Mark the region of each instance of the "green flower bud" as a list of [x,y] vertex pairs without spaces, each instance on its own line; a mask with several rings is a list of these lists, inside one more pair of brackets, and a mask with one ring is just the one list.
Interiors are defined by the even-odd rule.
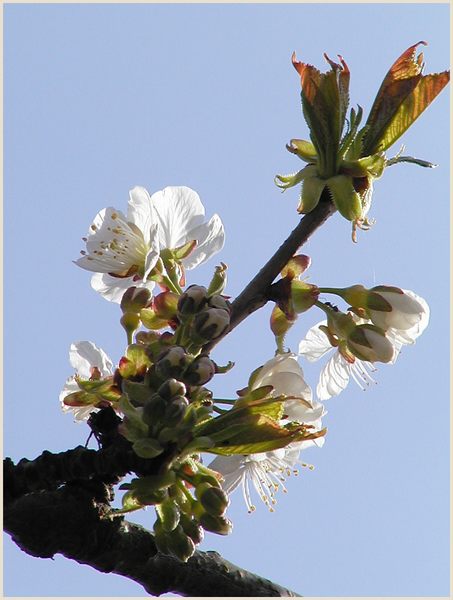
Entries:
[[319,295],[319,290],[317,286],[299,280],[293,279],[291,282],[291,298],[293,307],[296,313],[301,313],[306,311],[313,306],[318,299]]
[[193,315],[199,312],[206,304],[208,295],[207,290],[204,286],[194,285],[190,285],[187,289],[180,297],[177,306],[178,313],[183,316]]
[[146,402],[143,408],[142,419],[144,423],[150,426],[155,424],[162,419],[165,413],[166,407],[166,403],[164,399],[158,394],[153,394],[150,400]]
[[231,533],[233,526],[230,520],[223,516],[215,515],[206,512],[201,515],[200,519],[200,523],[203,528],[208,531],[222,535],[227,535]]
[[182,561],[185,562],[195,553],[195,545],[191,538],[185,534],[183,528],[179,526],[169,534],[167,534],[167,538],[168,548],[173,555]]
[[137,330],[140,324],[140,320],[139,316],[135,313],[127,312],[123,314],[120,320],[120,323],[127,333],[131,335]]
[[169,532],[174,530],[178,526],[180,518],[180,511],[178,507],[174,501],[169,499],[156,506],[156,511],[158,515],[164,531]]
[[120,304],[121,310],[125,313],[137,313],[149,303],[151,296],[151,292],[145,288],[131,287],[126,290],[123,296]]
[[153,331],[140,331],[136,334],[135,338],[137,343],[140,344],[145,345],[154,344],[159,341],[160,335],[157,333]]
[[216,372],[216,367],[214,362],[206,356],[200,356],[192,362],[183,374],[183,379],[187,384],[196,386],[205,384],[210,381]]
[[185,532],[192,540],[196,545],[200,544],[204,538],[204,531],[202,527],[197,523],[198,522],[187,515],[181,513],[180,524]]
[[139,503],[143,505],[158,505],[164,501],[167,497],[167,491],[163,489],[151,491],[148,492],[144,491],[140,491],[134,492],[134,495]]
[[158,390],[159,395],[166,400],[169,400],[176,396],[185,396],[187,389],[183,382],[177,380],[173,378],[170,378],[161,385]]
[[170,320],[175,318],[177,313],[177,309],[179,296],[173,292],[167,291],[161,293],[154,297],[153,302],[153,306],[156,316],[161,319]]
[[166,379],[171,378],[178,378],[184,371],[190,363],[190,359],[185,350],[180,346],[173,346],[161,353],[158,357],[155,365],[156,373],[161,377]]
[[165,410],[165,414],[163,419],[165,423],[168,427],[174,427],[180,423],[184,417],[186,413],[189,402],[185,397],[181,396],[176,396],[168,403]]
[[153,528],[154,532],[154,537],[157,548],[162,554],[169,555],[170,551],[168,544],[168,539],[169,537],[167,533],[163,528],[161,523],[158,518],[155,523]]
[[222,262],[220,266],[216,266],[214,275],[210,283],[207,291],[209,296],[216,294],[222,294],[226,286],[227,278],[227,265]]
[[196,488],[195,494],[200,501],[206,511],[212,515],[216,515],[219,516],[224,514],[230,502],[228,495],[219,487],[214,487],[206,483],[204,483]]
[[197,314],[192,325],[192,338],[196,343],[200,343],[202,344],[215,339],[224,333],[228,327],[230,322],[230,316],[228,310],[214,308],[210,308]]

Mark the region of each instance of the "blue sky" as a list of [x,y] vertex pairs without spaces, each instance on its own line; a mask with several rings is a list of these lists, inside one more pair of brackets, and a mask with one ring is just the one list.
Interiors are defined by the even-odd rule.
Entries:
[[[89,430],[59,411],[58,393],[71,371],[67,352],[72,341],[90,339],[118,361],[125,344],[117,307],[97,296],[89,286],[89,274],[73,265],[92,217],[105,205],[125,210],[129,189],[140,184],[153,192],[167,185],[188,185],[200,194],[208,216],[219,212],[228,234],[225,248],[213,261],[190,273],[190,283],[207,283],[219,259],[229,264],[228,294],[236,296],[298,222],[296,189],[282,195],[272,182],[275,174],[298,170],[297,159],[284,149],[290,137],[308,138],[300,107],[298,78],[290,62],[291,53],[324,69],[322,54],[343,55],[351,70],[351,103],[369,109],[382,78],[400,53],[418,40],[426,40],[426,72],[443,71],[449,64],[449,8],[447,4],[167,5],[24,5],[5,5],[4,91],[5,151],[4,173],[5,271],[4,318],[5,331],[4,452],[13,459],[34,458],[45,449],[57,452],[85,443]],[[448,384],[449,278],[449,195],[448,90],[444,92],[402,139],[408,153],[440,165],[433,171],[409,165],[392,166],[376,184],[371,216],[377,220],[371,232],[359,232],[359,244],[350,243],[350,224],[336,214],[303,249],[311,256],[310,281],[325,286],[392,284],[418,292],[431,306],[431,325],[415,346],[406,349],[394,367],[380,366],[377,385],[366,393],[351,385],[340,397],[326,401],[328,436],[324,447],[305,453],[316,469],[291,478],[272,515],[262,506],[249,516],[239,492],[233,496],[229,514],[235,530],[227,539],[208,535],[201,549],[220,551],[227,559],[308,596],[432,596],[449,594],[449,388]],[[57,556],[55,561],[30,558],[5,537],[5,596],[143,596],[141,587],[117,576],[102,574]],[[250,372],[274,354],[268,306],[245,322],[214,351],[217,362],[237,361],[233,372],[213,382],[213,390],[225,396],[244,386]],[[295,351],[300,339],[323,316],[315,308],[301,317],[287,339]],[[315,388],[319,366],[303,364],[308,382]],[[152,514],[141,513],[136,520],[152,527]]]

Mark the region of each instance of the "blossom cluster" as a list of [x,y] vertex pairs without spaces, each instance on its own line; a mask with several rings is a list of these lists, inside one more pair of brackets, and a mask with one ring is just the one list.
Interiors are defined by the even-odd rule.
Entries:
[[[84,240],[86,247],[75,264],[92,273],[91,286],[107,300],[120,305],[120,323],[127,335],[127,345],[117,364],[90,340],[71,344],[69,360],[76,373],[67,380],[60,395],[61,407],[79,422],[87,421],[93,431],[97,412],[116,416],[116,434],[141,463],[135,479],[119,488],[125,490],[122,509],[111,514],[121,514],[147,506],[155,507],[154,534],[159,551],[187,561],[207,531],[227,535],[233,527],[226,514],[232,491],[241,489],[248,512],[254,512],[253,490],[271,511],[279,489],[286,491],[286,478],[307,465],[300,456],[308,447],[323,447],[326,431],[324,401],[343,392],[351,378],[364,390],[373,382],[377,363],[394,364],[403,346],[413,344],[429,324],[429,304],[412,291],[382,284],[369,289],[360,284],[338,289],[309,283],[302,277],[312,261],[307,255],[293,255],[281,271],[281,277],[266,290],[267,300],[275,303],[269,324],[277,345],[275,355],[252,372],[246,386],[233,398],[216,398],[208,386],[213,377],[227,373],[235,364],[219,365],[210,357],[210,350],[232,329],[234,304],[225,294],[227,266],[221,262],[207,285],[186,284],[186,272],[205,262],[223,248],[225,237],[222,221],[216,213],[208,222],[198,193],[187,187],[169,187],[150,195],[143,187],[131,189],[126,213],[110,206],[97,213]],[[312,212],[327,189],[338,211],[357,227],[366,228],[373,181],[393,162],[383,153],[402,133],[401,113],[407,106],[407,98],[421,102],[411,116],[409,126],[449,80],[445,74],[426,79],[421,74],[421,59],[415,59],[416,45],[408,49],[391,68],[373,106],[365,128],[358,130],[363,111],[351,112],[347,133],[342,137],[348,100],[349,71],[342,57],[338,65],[326,57],[333,71],[326,75],[293,58],[293,63],[301,77],[303,109],[313,141],[293,140],[287,148],[309,164],[293,176],[277,176],[277,183],[284,189],[303,181],[298,212]],[[309,329],[296,353],[285,347],[286,335],[302,313],[320,309],[326,318]],[[332,351],[320,374],[315,397],[299,362],[320,360]],[[388,115],[383,96],[396,89],[395,104]],[[405,99],[398,91],[401,78],[413,85]],[[204,454],[216,456],[206,467]],[[326,295],[335,295],[334,303],[324,299]],[[342,310],[338,305],[339,299],[348,305]]]

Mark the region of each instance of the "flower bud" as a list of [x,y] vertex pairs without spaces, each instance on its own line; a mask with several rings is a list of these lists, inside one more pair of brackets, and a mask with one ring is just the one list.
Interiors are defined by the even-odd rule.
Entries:
[[192,325],[192,339],[197,343],[205,343],[218,337],[228,328],[230,321],[230,317],[229,312],[223,309],[210,308],[197,314]]
[[160,396],[166,400],[170,400],[176,396],[185,396],[186,392],[186,387],[183,382],[177,380],[173,378],[170,378],[161,385],[157,391]]
[[167,533],[163,528],[161,523],[158,518],[155,523],[153,528],[154,532],[154,537],[157,548],[162,554],[169,555],[170,553],[168,542],[169,537]]
[[[370,300],[367,305],[367,308],[371,319],[375,325],[385,330],[391,327],[392,328],[404,331],[408,330],[417,325],[426,318],[429,311],[425,301],[411,292],[407,292],[396,287],[382,286],[376,286],[370,290]],[[380,301],[378,306],[371,301],[378,296]],[[382,303],[386,303],[387,307],[383,309]]]
[[178,526],[180,518],[180,512],[178,507],[174,501],[169,499],[156,506],[156,511],[158,515],[164,531],[169,532],[174,530]]
[[181,396],[175,396],[167,405],[165,411],[164,418],[165,424],[169,427],[173,427],[177,425],[181,422],[184,417],[186,412],[189,405],[188,401],[185,397]]
[[227,494],[219,487],[214,487],[206,483],[205,483],[196,488],[196,495],[205,509],[209,514],[219,516],[224,514],[230,502]]
[[164,415],[167,406],[165,400],[158,394],[154,394],[151,398],[143,407],[142,419],[145,424],[149,425],[153,425],[160,421]]
[[210,381],[216,372],[216,368],[214,362],[206,356],[200,356],[193,361],[186,370],[183,375],[183,379],[187,384],[196,386],[203,385]]
[[231,533],[233,526],[230,520],[223,516],[215,515],[206,512],[201,515],[200,519],[200,523],[203,528],[208,531],[222,535],[227,535]]
[[132,335],[138,328],[140,324],[139,316],[135,313],[127,312],[123,314],[120,320],[120,323],[127,333]]
[[121,309],[124,313],[137,313],[149,303],[151,297],[151,293],[147,288],[129,287],[123,295],[120,305]]
[[306,311],[313,306],[318,299],[319,294],[319,290],[317,286],[295,279],[293,279],[291,283],[291,298],[293,307],[296,313],[301,313]]
[[209,296],[216,294],[222,294],[226,286],[227,278],[227,265],[222,262],[220,266],[216,266],[214,275],[210,283],[207,291]]
[[157,343],[159,341],[160,335],[157,333],[153,331],[140,331],[136,334],[135,338],[137,343],[140,344],[144,345],[153,344]]
[[185,532],[192,540],[196,545],[200,544],[204,538],[204,531],[202,527],[193,519],[187,515],[181,513],[180,524]]
[[167,540],[168,548],[172,554],[182,561],[185,562],[195,553],[195,545],[191,538],[185,534],[183,528],[179,526],[169,534],[167,534]]
[[206,305],[207,299],[207,291],[204,286],[194,285],[190,285],[187,289],[180,297],[177,306],[178,313],[183,316],[193,315],[197,313]]
[[179,296],[171,291],[166,291],[161,293],[154,297],[153,302],[153,308],[156,315],[159,319],[170,320],[175,318],[177,312],[178,300]]
[[373,325],[366,324],[356,326],[347,338],[347,345],[349,350],[359,359],[371,362],[381,362],[386,363],[391,361],[394,355],[394,348],[390,341],[387,339],[383,330]]
[[155,366],[156,373],[161,377],[166,379],[169,378],[178,378],[184,371],[187,367],[190,361],[189,357],[184,349],[180,346],[172,346],[172,347],[162,352],[157,358]]
[[209,298],[208,302],[208,306],[212,308],[216,308],[225,310],[229,312],[230,312],[231,308],[230,304],[222,295],[218,294],[214,294]]

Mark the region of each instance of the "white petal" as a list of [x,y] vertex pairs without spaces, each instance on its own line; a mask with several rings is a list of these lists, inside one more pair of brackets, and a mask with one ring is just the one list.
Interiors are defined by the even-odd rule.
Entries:
[[89,341],[82,341],[71,344],[69,355],[70,364],[83,379],[89,379],[91,376],[91,368],[96,367],[98,368],[102,377],[110,376],[113,372],[113,364],[111,360],[104,351],[91,342]]
[[182,260],[182,262],[186,269],[192,269],[206,261],[212,256],[221,250],[224,246],[225,236],[223,225],[219,216],[215,214],[208,223],[204,223],[193,229],[188,232],[186,237],[186,241],[197,240],[197,245],[188,257]]
[[322,321],[310,328],[305,337],[299,344],[299,354],[303,356],[311,362],[316,361],[328,352],[332,347],[326,335],[319,327],[321,325],[326,325],[328,321]]
[[146,244],[150,244],[151,236],[157,234],[157,216],[148,191],[142,187],[136,186],[129,192],[128,211],[127,215],[129,221],[133,223],[142,231],[144,238]]
[[309,402],[311,401],[312,395],[310,387],[299,374],[291,373],[278,373],[273,376],[265,378],[262,385],[272,385],[274,388],[273,395],[279,395],[283,394],[287,395],[300,397]]
[[350,369],[348,364],[337,350],[322,370],[317,388],[317,395],[320,400],[325,400],[337,395],[347,387],[349,381]]
[[265,363],[256,377],[254,383],[253,387],[256,388],[269,384],[272,378],[278,373],[284,372],[287,373],[294,373],[300,375],[303,379],[303,371],[297,361],[297,356],[293,353],[283,353],[277,355]]
[[91,283],[92,288],[99,293],[106,299],[119,304],[125,292],[131,286],[148,288],[151,292],[155,286],[155,283],[151,281],[144,282],[140,279],[136,280],[135,276],[123,278],[119,277],[114,277],[105,273],[96,273],[92,276]]
[[167,187],[162,190],[155,193],[151,196],[151,200],[154,207],[159,225],[159,243],[161,249],[166,248],[172,249],[182,245],[189,240],[187,233],[199,225],[203,223],[205,211],[200,199],[197,193],[188,187],[181,186],[179,187]]
[[87,253],[75,262],[80,267],[93,272],[121,272],[136,264],[141,265],[146,251],[143,239],[143,234],[133,226],[131,227],[123,213],[112,207],[107,207],[97,214],[88,232],[86,243]]
[[75,392],[80,391],[80,389],[74,377],[72,376],[68,378],[62,390],[59,395],[59,399],[62,406],[62,409],[66,411],[70,408],[64,404],[64,398],[70,394]]

